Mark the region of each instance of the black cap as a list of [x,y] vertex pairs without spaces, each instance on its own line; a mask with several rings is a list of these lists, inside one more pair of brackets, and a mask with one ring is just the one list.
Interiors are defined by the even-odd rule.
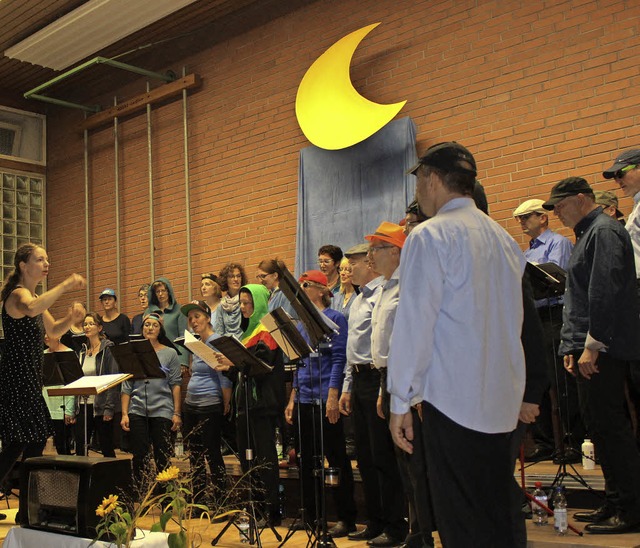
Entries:
[[[461,144],[454,142],[445,142],[434,145],[427,150],[416,165],[407,172],[416,175],[416,172],[421,165],[426,165],[435,167],[447,172],[454,171],[471,174],[475,177],[477,174],[476,162],[472,154]],[[470,165],[471,169],[465,165],[466,162]]]
[[640,164],[640,149],[630,149],[618,155],[618,157],[614,160],[614,164],[609,168],[603,172],[603,177],[606,179],[610,179],[614,178],[616,172],[621,169],[630,165],[636,165]]
[[579,194],[589,194],[593,196],[594,193],[591,187],[585,179],[580,177],[570,177],[564,179],[558,183],[552,188],[550,198],[541,206],[548,210],[553,210],[556,204],[565,198],[578,195]]

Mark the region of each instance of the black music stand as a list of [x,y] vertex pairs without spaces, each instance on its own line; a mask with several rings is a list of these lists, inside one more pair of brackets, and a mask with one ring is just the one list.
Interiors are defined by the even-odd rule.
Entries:
[[74,351],[63,351],[59,352],[48,352],[44,353],[43,377],[43,386],[53,386],[66,385],[78,379],[84,375],[83,371],[77,356]]
[[121,371],[132,375],[132,380],[146,380],[156,378],[165,378],[166,376],[161,367],[157,354],[148,339],[136,340],[109,347],[112,354]]
[[[566,271],[554,263],[535,264],[527,262],[525,270],[529,274],[535,300],[558,298],[564,296],[566,281]],[[557,407],[562,429],[562,440],[557,457],[560,461],[556,475],[551,485],[552,489],[556,485],[561,485],[565,477],[570,477],[589,490],[593,490],[571,462],[567,456],[568,448],[575,452],[570,443],[571,435],[571,427],[570,423],[567,382],[565,377],[564,399],[565,407],[564,413],[559,400]],[[560,401],[561,395],[557,349],[554,344],[553,356],[554,360],[554,378],[557,397]],[[573,473],[567,471],[567,464],[571,469]]]
[[[252,545],[257,542],[258,547],[262,548],[260,536],[261,532],[258,527],[258,520],[256,516],[256,508],[252,493],[253,487],[251,477],[251,466],[253,462],[253,451],[252,447],[249,414],[249,401],[247,389],[247,382],[249,378],[270,373],[273,368],[255,356],[242,345],[237,339],[227,336],[222,336],[213,341],[215,348],[231,361],[240,373],[240,388],[245,394],[244,402],[247,438],[247,448],[245,454],[245,459],[250,467],[247,475],[249,482],[249,500],[247,504],[249,508],[249,529],[248,542]],[[236,522],[240,514],[236,513],[232,515],[218,535],[210,542],[214,547],[223,535],[232,525],[241,531]],[[273,525],[268,525],[276,538],[280,542],[282,538]],[[265,523],[269,523],[267,518],[263,516]]]
[[[311,342],[310,348],[318,355],[316,359],[321,360],[320,346],[328,342],[335,332],[333,323],[314,305],[282,261],[277,259],[276,266],[280,281],[279,287],[291,304],[303,324]],[[307,529],[307,524],[303,521],[308,537],[308,548],[315,545],[334,548],[335,544],[328,533],[326,515],[325,463],[323,416],[323,403],[321,395],[317,401],[320,430],[319,435],[321,443],[313,445],[320,447],[320,454],[312,457],[319,466],[315,474],[316,524],[315,539],[312,540],[312,534]],[[301,520],[304,515],[304,504],[301,479]],[[287,534],[285,542],[291,537],[296,521],[294,521]],[[300,402],[298,402],[297,411],[298,426],[300,424]],[[314,405],[313,425],[316,424],[315,409]],[[311,355],[304,349],[304,357]],[[322,385],[321,375],[317,382]],[[315,440],[316,431],[314,427],[313,435]],[[301,459],[304,460],[305,456],[301,454]],[[319,364],[318,371],[322,370]]]

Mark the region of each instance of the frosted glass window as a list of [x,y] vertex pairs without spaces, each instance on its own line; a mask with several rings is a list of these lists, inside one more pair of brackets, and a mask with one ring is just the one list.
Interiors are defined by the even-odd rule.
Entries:
[[45,188],[44,179],[38,176],[7,172],[0,170],[0,210],[2,214],[0,245],[0,255],[2,259],[0,270],[4,278],[13,270],[13,259],[16,249],[25,243],[31,242],[42,246],[45,241],[45,216],[44,212],[45,202],[44,198]]

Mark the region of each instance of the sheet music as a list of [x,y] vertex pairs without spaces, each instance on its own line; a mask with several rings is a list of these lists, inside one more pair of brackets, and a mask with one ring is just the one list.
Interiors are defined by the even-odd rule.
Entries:
[[[275,320],[272,315],[272,312],[262,317],[261,322],[267,329],[284,353],[289,359],[291,361],[299,359],[300,355],[296,351],[294,347],[289,342],[278,327]],[[290,316],[283,310],[283,311],[290,319]]]
[[206,344],[192,335],[188,330],[185,330],[184,335],[184,345],[194,354],[203,360],[210,367],[215,370],[219,366],[221,365],[215,354],[214,350]]
[[61,388],[49,389],[47,391],[49,395],[63,395],[72,394],[81,395],[85,394],[90,395],[94,395],[99,394],[110,388],[119,384],[132,377],[130,374],[107,374],[109,375],[89,376],[84,376],[71,383]]

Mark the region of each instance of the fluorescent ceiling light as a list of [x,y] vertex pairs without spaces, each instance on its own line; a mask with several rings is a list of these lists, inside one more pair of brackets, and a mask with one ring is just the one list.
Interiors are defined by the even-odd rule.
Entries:
[[78,8],[3,52],[5,56],[56,70],[62,70],[131,34],[192,3],[197,0],[91,0]]

